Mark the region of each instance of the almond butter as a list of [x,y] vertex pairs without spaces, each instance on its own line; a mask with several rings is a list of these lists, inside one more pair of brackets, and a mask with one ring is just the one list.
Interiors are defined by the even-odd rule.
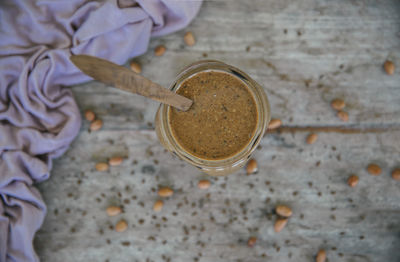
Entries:
[[343,121],[343,122],[347,122],[349,120],[349,116],[347,112],[343,111],[338,111],[337,116],[337,117]]
[[350,187],[355,187],[357,185],[359,180],[358,176],[354,175],[352,175],[348,178],[347,182]]
[[342,110],[345,106],[345,102],[341,99],[337,98],[333,100],[332,99],[331,106],[332,108],[336,110]]
[[160,45],[156,47],[154,51],[155,55],[157,56],[161,56],[165,53],[166,49],[167,48],[163,45]]
[[287,206],[283,205],[280,205],[276,206],[275,210],[277,214],[284,217],[288,217],[292,216],[292,210]]
[[112,166],[116,166],[120,165],[123,161],[123,158],[118,156],[116,156],[109,159],[109,165]]
[[132,61],[131,60],[130,67],[133,72],[134,72],[138,74],[140,74],[142,71],[140,64],[136,62]]
[[116,232],[122,232],[126,231],[126,230],[128,227],[128,225],[126,221],[122,219],[118,222],[117,223],[115,227]]
[[184,36],[184,42],[187,44],[185,45],[192,46],[195,44],[195,40],[194,36],[192,32],[186,32]]
[[103,172],[108,170],[109,166],[108,164],[103,162],[98,162],[100,163],[96,163],[95,168],[98,171]]
[[288,219],[286,218],[278,218],[275,223],[274,227],[274,231],[277,233],[281,232],[286,225],[288,221]]
[[167,187],[163,187],[158,190],[158,195],[161,197],[167,197],[172,196],[174,192],[171,188]]
[[247,164],[246,170],[247,174],[248,175],[256,173],[258,170],[258,165],[256,160],[254,159],[250,159]]
[[122,209],[120,207],[116,206],[109,206],[108,208],[107,206],[106,212],[108,215],[109,216],[114,216],[119,215],[122,211]]
[[368,173],[369,173],[374,176],[378,176],[380,175],[382,171],[379,165],[372,163],[368,165],[367,169]]
[[209,180],[200,180],[198,183],[198,188],[201,189],[207,189],[209,188],[211,184]]
[[278,128],[282,125],[282,121],[279,119],[271,119],[268,125],[268,129],[271,130]]
[[255,237],[251,237],[249,238],[247,243],[248,247],[252,247],[256,244],[257,238]]
[[388,60],[384,63],[384,68],[387,74],[389,75],[393,75],[395,70],[395,66],[393,62]]
[[96,121],[95,119],[92,123],[91,121],[90,128],[91,131],[96,131],[100,129],[101,129],[101,128],[103,124],[102,120],[98,119]]
[[392,177],[395,181],[396,180],[400,181],[400,169],[396,169],[392,171]]
[[306,140],[307,144],[313,144],[317,141],[318,135],[314,133],[312,133],[308,135]]
[[158,200],[154,203],[153,208],[153,210],[156,212],[158,212],[162,210],[163,206],[163,202],[162,200]]
[[90,110],[86,110],[85,112],[85,116],[86,120],[90,121],[91,122],[95,120],[95,116],[94,112]]
[[326,260],[326,251],[322,249],[317,253],[316,260],[316,262],[325,262]]

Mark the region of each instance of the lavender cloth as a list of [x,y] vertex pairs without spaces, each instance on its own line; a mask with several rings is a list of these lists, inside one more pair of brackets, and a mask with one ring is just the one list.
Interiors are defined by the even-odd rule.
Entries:
[[80,129],[80,114],[71,92],[66,86],[90,80],[68,61],[71,54],[89,54],[107,59],[119,64],[124,63],[128,58],[142,54],[146,51],[151,36],[160,36],[180,29],[186,26],[196,14],[202,1],[164,0],[114,0],[98,1],[76,0],[1,0],[0,5],[0,195],[0,262],[11,261],[39,261],[32,245],[33,236],[43,222],[46,211],[46,207],[34,183],[48,179],[53,159],[63,154]]

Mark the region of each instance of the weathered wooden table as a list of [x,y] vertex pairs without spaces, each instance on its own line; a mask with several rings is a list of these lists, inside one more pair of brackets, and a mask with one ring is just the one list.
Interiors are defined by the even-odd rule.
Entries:
[[[83,124],[80,134],[66,154],[55,162],[51,178],[38,186],[48,206],[48,214],[41,230],[36,236],[35,245],[42,262],[96,261],[312,261],[319,248],[326,248],[329,261],[364,261],[391,262],[400,261],[400,183],[391,178],[390,171],[400,166],[400,74],[398,69],[393,77],[385,74],[381,65],[388,58],[400,66],[400,2],[396,0],[367,1],[357,0],[296,0],[255,0],[247,1],[220,0],[205,2],[198,16],[186,31],[193,31],[197,38],[196,46],[188,47],[183,44],[183,31],[152,41],[149,52],[137,59],[143,66],[143,75],[165,86],[169,85],[179,70],[192,62],[202,59],[217,59],[241,68],[264,86],[271,103],[273,117],[282,119],[284,126],[278,131],[267,135],[254,155],[259,164],[259,173],[247,177],[244,170],[226,177],[210,178],[165,151],[157,140],[152,123],[158,104],[138,96],[126,94],[97,82],[92,82],[72,88],[82,111],[92,108],[105,124],[100,131],[89,133],[87,121]],[[274,207],[279,202],[293,207],[294,215],[281,233],[274,233]],[[156,213],[151,208],[157,197],[156,190],[161,184],[175,188],[176,194],[166,201],[163,211]],[[121,166],[113,167],[107,172],[98,172],[93,168],[96,162],[105,160],[114,154],[127,157]],[[329,103],[336,97],[345,99],[350,118],[348,122],[339,121]],[[118,217],[108,217],[104,209],[110,204],[123,205],[124,213]],[[371,162],[379,163],[384,171],[376,178],[366,173],[366,167]],[[117,233],[111,228],[121,218],[127,219],[129,227],[125,233]],[[154,57],[152,49],[162,42],[168,49],[163,57]],[[356,188],[350,188],[345,182],[353,172],[361,178]],[[201,178],[209,178],[213,185],[207,190],[199,190],[196,185]],[[320,135],[315,145],[307,145],[304,140],[311,131]],[[251,235],[259,238],[253,248],[247,247],[247,240]]]

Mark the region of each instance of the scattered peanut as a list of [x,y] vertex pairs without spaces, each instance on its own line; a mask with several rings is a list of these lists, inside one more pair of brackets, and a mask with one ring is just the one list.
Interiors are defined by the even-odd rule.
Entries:
[[115,216],[120,214],[122,210],[121,209],[120,207],[116,206],[109,206],[108,208],[107,206],[106,212],[108,216]]
[[192,46],[195,44],[195,40],[194,36],[192,32],[189,32],[185,33],[184,38],[184,42],[187,44],[185,45]]
[[108,164],[103,162],[100,162],[96,164],[95,167],[96,170],[99,171],[104,172],[102,171],[107,171],[109,167],[109,165]]
[[198,183],[198,188],[201,189],[207,189],[209,188],[211,184],[209,180],[200,180]]
[[283,205],[279,205],[275,207],[277,208],[275,209],[277,214],[284,217],[290,217],[292,214],[292,210],[287,206]]
[[279,119],[271,119],[269,123],[268,128],[270,130],[278,128],[282,125],[282,121]]
[[122,219],[118,222],[117,223],[115,227],[115,230],[118,232],[122,232],[126,231],[126,230],[128,226],[127,222],[124,220]]
[[371,175],[378,176],[380,175],[382,171],[379,165],[372,163],[368,165],[367,170]]
[[333,100],[332,99],[331,106],[332,108],[336,110],[342,110],[345,106],[345,102],[341,99],[337,98]]
[[395,181],[396,180],[400,181],[400,169],[396,169],[392,171],[392,177]]
[[161,56],[165,53],[166,49],[167,48],[163,45],[160,45],[156,47],[154,51],[155,55],[157,56]]
[[163,202],[162,200],[158,200],[154,203],[153,208],[153,210],[156,212],[158,212],[162,210],[163,206]]
[[248,175],[256,173],[258,170],[258,165],[256,160],[254,159],[250,159],[248,163],[247,164],[246,170],[247,174]]
[[167,197],[172,196],[174,192],[171,188],[167,187],[163,187],[158,190],[158,195],[161,197]]
[[98,119],[96,121],[95,119],[92,123],[91,121],[90,128],[91,131],[96,131],[100,129],[101,128],[103,124],[102,120]]
[[317,141],[318,135],[314,133],[312,133],[308,135],[306,140],[307,144],[313,144]]
[[395,70],[395,66],[394,63],[388,60],[384,63],[384,69],[388,75],[393,75]]
[[116,166],[120,165],[123,161],[123,158],[118,156],[114,157],[113,157],[109,159],[109,165],[112,166]]
[[86,120],[90,121],[91,122],[95,120],[95,116],[94,112],[90,110],[86,110],[85,112],[85,116]]
[[249,238],[247,243],[248,247],[252,247],[256,244],[257,238],[255,237],[251,237]]
[[278,218],[275,223],[274,227],[274,231],[277,233],[279,233],[286,225],[288,221],[288,219],[286,218]]
[[131,70],[136,73],[139,74],[140,74],[142,70],[140,64],[136,62],[132,61],[131,60],[130,66]]
[[339,118],[344,122],[347,122],[349,120],[349,116],[347,112],[343,111],[338,111],[337,116]]
[[322,249],[317,253],[316,260],[316,262],[325,262],[326,258],[326,251]]
[[357,185],[359,180],[358,176],[354,175],[352,175],[348,178],[347,182],[350,187],[355,187]]

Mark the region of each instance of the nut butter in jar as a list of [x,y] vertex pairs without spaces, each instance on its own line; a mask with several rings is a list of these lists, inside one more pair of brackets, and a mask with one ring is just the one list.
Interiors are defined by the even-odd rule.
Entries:
[[194,101],[189,111],[184,112],[164,104],[160,105],[157,113],[155,122],[157,135],[163,146],[184,160],[211,175],[226,175],[235,171],[244,166],[260,142],[266,130],[270,117],[270,110],[268,100],[263,88],[242,71],[234,67],[218,61],[208,60],[194,63],[181,72],[169,89]]

